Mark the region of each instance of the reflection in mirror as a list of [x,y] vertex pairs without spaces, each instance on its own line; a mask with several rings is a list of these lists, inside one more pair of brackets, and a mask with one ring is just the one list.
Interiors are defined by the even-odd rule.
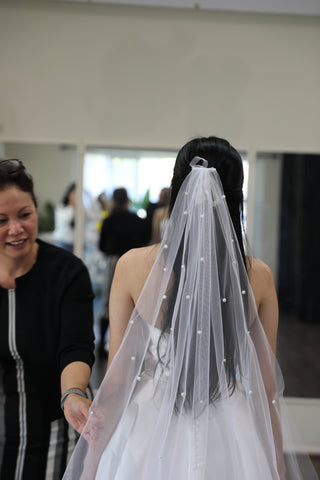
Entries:
[[320,155],[296,154],[261,153],[257,155],[255,171],[255,186],[252,249],[253,255],[265,261],[272,269],[278,294],[280,311],[278,345],[278,359],[284,375],[285,385],[285,395],[298,397],[320,397],[320,375],[319,354],[320,332],[320,310],[319,295],[320,279],[319,222],[320,201],[319,197]]
[[[99,325],[99,319],[103,314],[105,301],[106,281],[106,257],[98,247],[103,219],[109,215],[112,208],[112,195],[115,188],[126,188],[130,202],[129,210],[141,218],[146,232],[145,243],[149,243],[151,236],[151,214],[157,205],[161,189],[170,185],[175,157],[175,152],[167,151],[134,150],[124,149],[112,149],[92,147],[86,149],[84,164],[83,185],[85,225],[84,231],[85,233],[83,258],[89,270],[95,293],[95,324]],[[97,338],[101,336],[100,332],[97,332]]]
[[39,219],[39,237],[46,241],[62,246],[70,250],[73,250],[75,228],[74,217],[74,196],[71,189],[70,195],[67,195],[68,191],[77,178],[77,150],[75,146],[71,145],[40,144],[30,143],[4,142],[1,145],[0,157],[5,158],[17,158],[23,161],[26,167],[32,174],[34,180],[35,190],[37,196]]

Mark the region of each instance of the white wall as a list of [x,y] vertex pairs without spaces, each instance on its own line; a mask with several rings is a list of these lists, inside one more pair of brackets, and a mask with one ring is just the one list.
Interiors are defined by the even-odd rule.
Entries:
[[320,17],[306,17],[232,13],[55,2],[0,0],[0,140],[101,143],[110,146],[176,148],[195,135],[217,134],[229,138],[237,148],[302,151],[320,151],[320,54]]
[[136,5],[164,7],[175,7],[206,10],[216,10],[242,12],[253,12],[307,15],[320,15],[320,5],[318,0],[229,0],[142,0],[55,0],[57,1],[72,2],[76,1],[86,3],[99,3],[123,5]]

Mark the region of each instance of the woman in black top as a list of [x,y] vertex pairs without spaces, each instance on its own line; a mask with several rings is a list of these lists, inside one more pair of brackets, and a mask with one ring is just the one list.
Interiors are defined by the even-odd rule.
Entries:
[[99,242],[99,247],[106,257],[106,275],[104,289],[105,295],[103,311],[100,320],[100,336],[98,352],[99,356],[103,358],[107,355],[105,348],[105,335],[109,327],[109,299],[112,280],[118,259],[130,249],[144,246],[147,242],[147,234],[145,221],[129,210],[130,202],[125,188],[118,188],[114,190],[112,198],[113,202],[113,206],[110,215],[104,219],[101,230]]
[[[66,419],[80,433],[87,418],[90,401],[85,397],[94,358],[93,314],[92,309],[93,294],[88,273],[82,261],[70,253],[37,239],[37,211],[32,178],[19,160],[2,160],[0,164],[0,382],[0,480],[45,480],[61,478],[68,456],[74,444]],[[61,406],[61,393],[65,419]]]

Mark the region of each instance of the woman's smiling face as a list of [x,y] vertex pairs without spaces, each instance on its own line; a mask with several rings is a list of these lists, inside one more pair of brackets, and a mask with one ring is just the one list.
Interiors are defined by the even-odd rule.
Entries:
[[21,190],[14,186],[10,186],[0,192],[0,260],[5,258],[15,260],[21,259],[26,259],[30,256],[32,256],[38,231],[38,217],[36,207],[30,194]]

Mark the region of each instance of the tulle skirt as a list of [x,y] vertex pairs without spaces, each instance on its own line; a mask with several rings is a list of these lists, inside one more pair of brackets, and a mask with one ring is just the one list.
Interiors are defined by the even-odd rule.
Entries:
[[167,446],[156,451],[150,447],[153,443],[154,431],[159,413],[153,385],[154,381],[152,377],[145,373],[142,381],[112,437],[101,457],[96,474],[96,480],[140,480],[144,479],[163,480],[169,479],[182,480],[192,479],[247,480],[269,480],[278,478],[268,463],[266,456],[247,410],[247,401],[241,387],[237,389],[223,408],[228,410],[222,413],[220,404],[210,405],[208,419],[208,436],[206,444],[206,452],[203,452],[203,442],[201,436],[201,420],[189,418],[187,414],[176,418],[176,422],[171,422],[171,435],[167,436]]

